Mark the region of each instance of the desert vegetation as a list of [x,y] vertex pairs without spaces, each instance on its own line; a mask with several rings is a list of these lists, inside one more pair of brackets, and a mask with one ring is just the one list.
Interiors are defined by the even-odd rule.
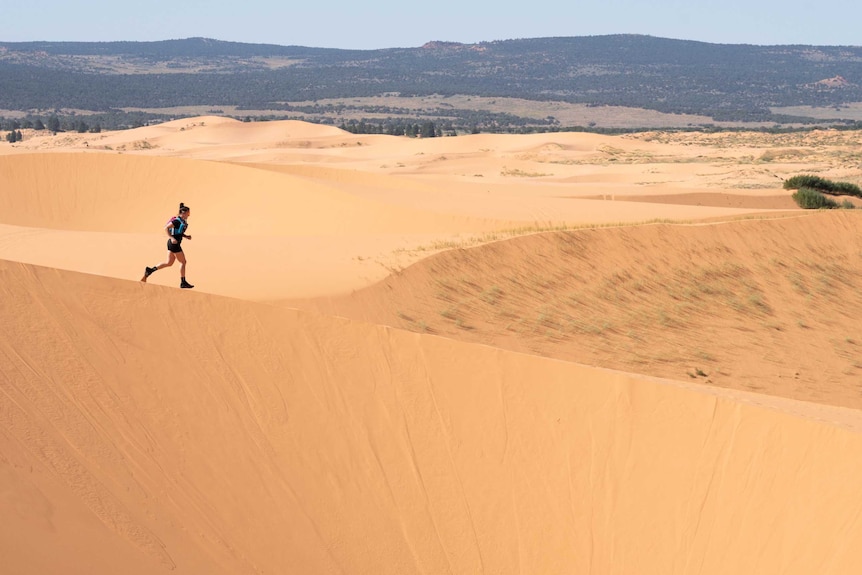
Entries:
[[862,192],[858,185],[847,182],[837,182],[811,174],[804,174],[791,177],[785,180],[783,187],[789,190],[797,190],[791,195],[798,205],[805,209],[831,209],[838,208],[851,209],[855,207],[853,203],[846,199],[840,203],[826,196],[847,196],[862,197]]

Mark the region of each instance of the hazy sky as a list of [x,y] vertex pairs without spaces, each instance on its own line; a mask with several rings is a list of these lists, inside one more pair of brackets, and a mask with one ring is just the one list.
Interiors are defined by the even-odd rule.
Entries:
[[0,0],[0,41],[107,41],[120,40],[143,41],[203,37],[230,41],[318,47],[364,49],[419,46],[432,39],[468,43],[506,39],[557,36],[579,36],[631,33],[715,43],[841,45],[862,46],[861,0],[585,0],[523,0],[511,3],[486,0],[440,0],[412,2],[408,0],[311,0],[288,2],[281,0],[148,0],[135,4],[120,0]]

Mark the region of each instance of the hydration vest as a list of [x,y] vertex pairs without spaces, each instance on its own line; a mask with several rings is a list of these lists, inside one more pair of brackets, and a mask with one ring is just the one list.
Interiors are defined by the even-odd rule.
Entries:
[[188,226],[187,222],[184,221],[180,216],[174,216],[169,220],[168,224],[172,225],[171,236],[181,240],[184,233]]

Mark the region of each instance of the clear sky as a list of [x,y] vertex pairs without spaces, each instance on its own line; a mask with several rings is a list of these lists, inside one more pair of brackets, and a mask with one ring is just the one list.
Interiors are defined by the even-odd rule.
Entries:
[[583,36],[628,33],[717,43],[754,44],[862,45],[862,0],[523,0],[515,2],[482,0],[296,0],[145,0],[137,4],[121,0],[0,0],[0,41],[146,41],[200,37],[230,41],[333,48],[364,49],[419,46],[430,40],[473,42],[555,36]]

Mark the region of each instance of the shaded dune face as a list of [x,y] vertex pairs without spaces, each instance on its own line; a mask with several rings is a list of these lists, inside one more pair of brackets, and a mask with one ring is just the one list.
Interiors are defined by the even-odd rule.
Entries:
[[862,558],[853,542],[862,536],[854,484],[845,478],[862,472],[858,413],[747,394],[734,395],[387,328],[234,300],[2,261],[0,311],[11,334],[0,343],[0,417],[0,487],[3,516],[1,542],[6,569],[17,572],[128,572],[228,573],[284,571],[374,573],[580,572],[699,573],[745,572],[755,563],[761,573],[849,572]]

